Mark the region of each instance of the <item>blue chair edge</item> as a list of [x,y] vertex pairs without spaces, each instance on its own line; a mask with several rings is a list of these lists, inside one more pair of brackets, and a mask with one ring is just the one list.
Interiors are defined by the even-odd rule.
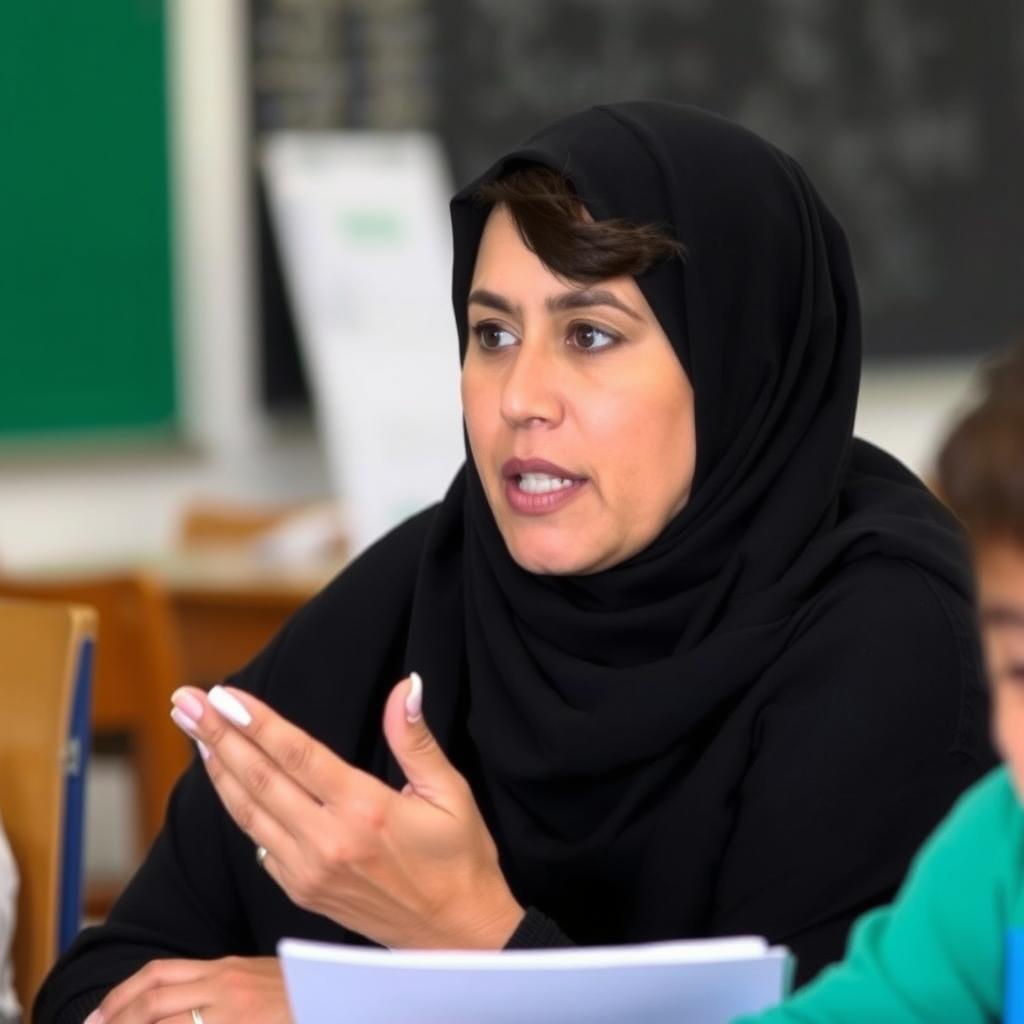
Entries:
[[85,791],[88,762],[91,743],[91,693],[95,642],[92,638],[84,638],[80,646],[76,666],[68,744],[65,766],[66,778],[64,804],[61,868],[57,935],[58,955],[66,950],[80,930],[83,901]]

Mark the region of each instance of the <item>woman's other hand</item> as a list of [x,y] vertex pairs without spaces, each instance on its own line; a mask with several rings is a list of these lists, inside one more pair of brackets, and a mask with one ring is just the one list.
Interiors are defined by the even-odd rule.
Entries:
[[172,718],[200,743],[207,771],[228,813],[256,845],[267,849],[262,865],[297,906],[323,915],[377,943],[393,948],[502,948],[524,915],[500,871],[497,851],[466,780],[454,769],[430,732],[421,714],[421,683],[415,674],[395,687],[386,703],[383,726],[386,738],[408,781],[401,793],[351,765],[246,692],[217,687],[208,695],[192,687],[175,692]]
[[280,963],[275,957],[251,958],[229,957],[215,960],[154,960],[109,992],[98,1008],[86,1019],[85,1024],[194,1024],[193,1010],[198,1011],[204,1024],[235,1024],[241,1020],[249,1024],[292,1024]]

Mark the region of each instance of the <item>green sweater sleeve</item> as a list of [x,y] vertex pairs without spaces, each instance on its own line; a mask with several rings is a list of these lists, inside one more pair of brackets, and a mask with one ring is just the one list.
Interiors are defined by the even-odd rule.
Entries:
[[1002,1019],[1003,951],[1007,928],[1023,923],[1019,881],[1024,867],[1024,818],[1005,769],[997,769],[965,794],[919,854],[894,904],[863,916],[854,929],[846,957],[777,1008],[734,1024],[909,1024],[987,1024]]

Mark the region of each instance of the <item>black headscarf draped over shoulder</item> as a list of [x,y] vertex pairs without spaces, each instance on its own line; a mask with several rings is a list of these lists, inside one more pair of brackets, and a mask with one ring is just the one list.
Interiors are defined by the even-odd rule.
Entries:
[[649,547],[617,567],[580,577],[533,576],[510,559],[470,457],[434,518],[416,585],[406,663],[425,675],[427,719],[473,781],[518,897],[545,910],[578,942],[622,941],[698,933],[715,914],[716,874],[736,821],[741,788],[753,762],[766,695],[757,692],[781,658],[790,678],[800,679],[803,631],[815,631],[805,671],[828,688],[827,665],[846,661],[858,625],[816,615],[817,596],[852,566],[887,558],[912,565],[965,608],[971,598],[967,562],[959,529],[914,477],[886,454],[852,438],[861,351],[858,298],[845,235],[795,161],[745,129],[699,110],[656,102],[632,102],[594,108],[557,122],[505,157],[452,200],[455,311],[463,354],[467,343],[467,296],[487,209],[475,200],[479,186],[522,164],[541,164],[565,175],[592,216],[663,225],[685,247],[686,257],[665,260],[637,279],[694,386],[698,466],[691,500]]

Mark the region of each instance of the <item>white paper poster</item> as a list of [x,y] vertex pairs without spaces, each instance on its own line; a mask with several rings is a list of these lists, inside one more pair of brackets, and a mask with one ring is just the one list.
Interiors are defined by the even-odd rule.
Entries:
[[343,501],[354,554],[407,516],[440,499],[464,457],[458,383],[458,347],[450,297],[451,245],[447,203],[451,188],[439,142],[425,133],[282,133],[268,138],[263,159],[272,219],[332,475],[332,484]]

